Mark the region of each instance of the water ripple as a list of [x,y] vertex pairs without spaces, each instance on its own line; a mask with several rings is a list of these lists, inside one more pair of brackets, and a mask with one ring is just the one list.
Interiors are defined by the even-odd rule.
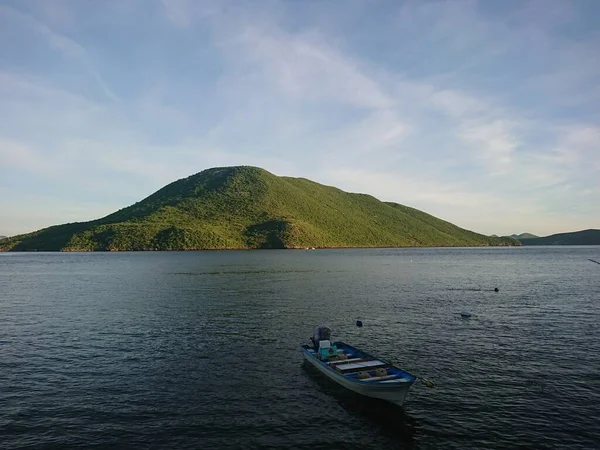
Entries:
[[[93,254],[1,254],[0,267],[0,444],[8,448],[73,447],[213,448],[407,449],[552,448],[600,448],[600,276],[588,259],[600,259],[597,248],[583,248],[336,250],[309,252],[213,252]],[[357,397],[303,364],[297,343],[306,340],[315,324],[328,319],[339,338],[389,358],[417,375],[434,379],[437,388],[431,390],[415,384],[403,409]],[[455,314],[465,309],[473,314],[468,320]],[[359,329],[353,325],[359,317],[366,325]]]

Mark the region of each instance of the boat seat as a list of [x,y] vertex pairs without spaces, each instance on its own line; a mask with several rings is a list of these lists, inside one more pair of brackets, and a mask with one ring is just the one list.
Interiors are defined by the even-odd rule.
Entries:
[[344,364],[352,362],[365,361],[363,358],[350,358],[352,359],[339,360],[335,360],[330,362],[329,364],[333,366],[334,365]]
[[370,358],[366,358],[360,357],[362,358],[353,358],[345,360],[336,361],[336,363],[340,364],[349,363],[357,363],[362,362],[371,361],[375,360],[375,358],[369,357]]
[[335,368],[338,371],[342,373],[349,373],[361,371],[366,370],[372,370],[376,368],[391,367],[388,363],[378,360],[368,360],[361,362],[357,362],[341,365],[336,365]]
[[[372,377],[361,380],[362,381],[376,381],[389,380],[389,379],[397,377],[397,374],[391,374],[393,375],[389,375],[377,377]],[[399,378],[398,381],[407,381],[403,378]]]

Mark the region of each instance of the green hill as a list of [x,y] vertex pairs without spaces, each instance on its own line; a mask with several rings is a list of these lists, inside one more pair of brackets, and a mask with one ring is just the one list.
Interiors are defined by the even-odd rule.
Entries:
[[349,193],[302,178],[279,177],[259,168],[240,166],[209,169],[168,185],[141,201],[98,220],[54,226],[33,233],[12,237],[0,243],[0,250],[79,251],[108,250],[171,250],[261,248],[462,246],[520,245],[519,241],[511,238],[493,238],[465,230],[418,210],[397,204],[382,202],[369,195]]
[[589,229],[582,231],[556,234],[550,236],[532,239],[522,239],[522,245],[600,245],[600,229]]
[[509,236],[520,240],[525,239],[531,239],[540,237],[530,233],[523,233],[518,235],[516,234]]

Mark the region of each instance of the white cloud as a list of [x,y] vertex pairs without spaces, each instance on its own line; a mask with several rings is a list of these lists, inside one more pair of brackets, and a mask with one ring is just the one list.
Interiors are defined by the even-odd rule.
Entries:
[[340,161],[360,163],[366,158],[371,159],[381,157],[389,157],[391,152],[400,157],[405,151],[402,147],[402,143],[405,137],[410,131],[409,125],[398,117],[397,113],[387,110],[370,115],[361,121],[353,122],[322,135],[318,149],[318,157],[321,164],[326,165],[337,165]]
[[186,0],[160,0],[165,7],[168,18],[176,24],[181,27],[189,27],[191,22],[188,11],[191,3]]
[[49,46],[61,53],[64,57],[80,61],[82,69],[97,82],[105,94],[112,100],[118,100],[119,98],[110,88],[97,69],[92,63],[86,49],[76,41],[66,36],[52,30],[50,27],[31,16],[17,10],[13,8],[0,5],[0,24],[2,19],[12,23],[21,23],[21,26],[33,31],[46,41]]
[[15,9],[7,6],[0,5],[0,18],[13,22],[19,22],[45,39],[51,47],[57,50],[67,57],[74,58],[80,58],[86,55],[85,49],[79,44],[73,40],[52,30],[46,25],[40,22],[34,18]]
[[231,41],[228,45],[241,45],[242,48],[235,48],[235,58],[245,59],[245,63],[260,65],[263,76],[285,93],[295,99],[305,101],[333,101],[370,109],[380,109],[389,108],[394,105],[393,99],[370,77],[361,70],[356,61],[347,58],[340,52],[327,43],[325,38],[316,32],[297,35],[291,35],[276,29],[268,31],[247,26],[240,34],[238,40]]
[[468,117],[488,113],[490,106],[480,99],[478,99],[457,91],[448,89],[442,89],[436,91],[432,89],[429,95],[429,101],[433,107],[440,109],[452,117],[459,118],[467,116]]
[[487,193],[471,191],[468,185],[458,183],[450,184],[441,183],[434,178],[412,175],[403,171],[395,174],[386,171],[378,172],[345,167],[323,170],[322,176],[336,184],[345,186],[349,190],[356,192],[370,192],[380,200],[401,202],[408,205],[416,203],[424,203],[431,207],[461,207],[470,208],[479,207],[485,204],[496,206],[502,201]]
[[41,158],[37,152],[29,146],[17,141],[12,141],[0,138],[0,159],[5,167],[21,167],[25,168],[29,171],[36,173],[46,173],[49,167],[48,162]]
[[167,17],[177,26],[183,28],[187,28],[193,25],[199,20],[209,17],[217,13],[223,5],[228,2],[224,0],[217,2],[202,0],[161,0],[166,12]]
[[591,149],[600,151],[600,127],[596,126],[582,124],[578,126],[570,127],[565,130],[565,134],[563,139],[564,145],[571,146],[583,149]]
[[461,124],[458,136],[467,144],[472,144],[475,148],[474,152],[476,156],[485,162],[489,173],[502,173],[510,169],[513,161],[515,148],[519,145],[518,140],[510,130],[508,124],[502,120],[494,120],[483,122],[474,121]]

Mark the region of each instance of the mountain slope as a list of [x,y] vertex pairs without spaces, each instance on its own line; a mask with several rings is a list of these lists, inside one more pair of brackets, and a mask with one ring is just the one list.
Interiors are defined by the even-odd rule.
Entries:
[[509,237],[512,237],[520,240],[524,239],[528,239],[539,238],[539,236],[529,233],[522,233],[518,235],[517,234],[513,234]]
[[532,239],[524,239],[521,241],[523,245],[600,245],[600,229],[589,229],[582,231],[556,234],[550,236]]
[[510,238],[492,238],[468,231],[412,208],[392,203],[384,203],[369,195],[349,193],[302,178],[279,177],[259,168],[239,166],[209,169],[168,185],[141,201],[98,220],[54,226],[33,233],[12,237],[0,243],[0,250],[81,251],[104,250],[165,250],[243,248],[363,247],[520,245],[518,240]]

